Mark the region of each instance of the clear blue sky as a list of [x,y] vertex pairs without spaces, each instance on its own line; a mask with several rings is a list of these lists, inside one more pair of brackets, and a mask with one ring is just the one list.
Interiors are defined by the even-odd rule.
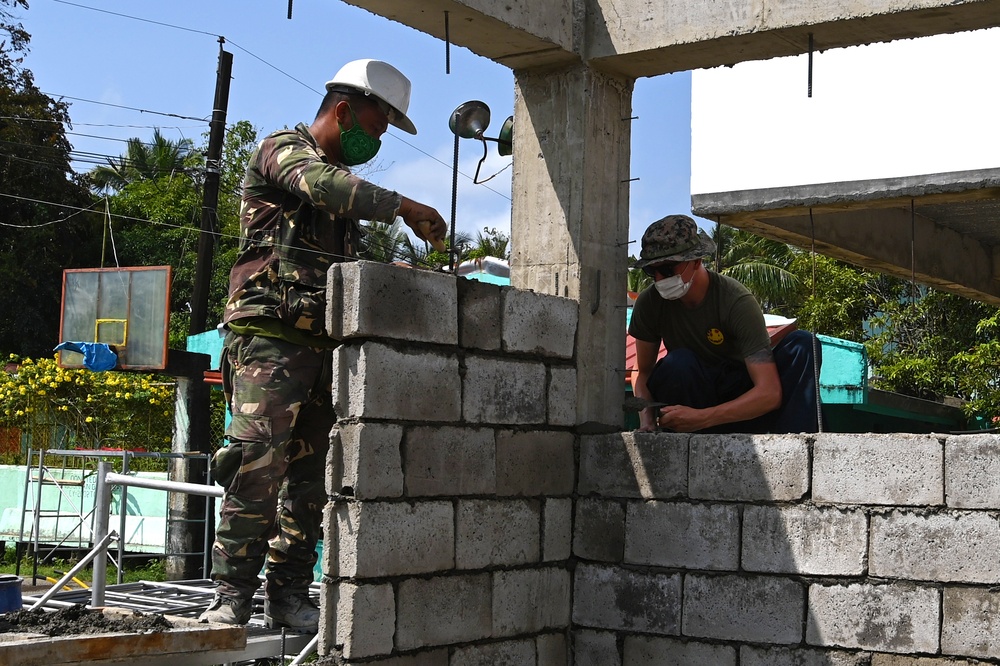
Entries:
[[[150,138],[155,126],[169,139],[190,138],[200,146],[212,111],[221,34],[234,58],[227,121],[248,120],[263,134],[283,127],[311,121],[322,97],[323,85],[346,61],[368,57],[386,60],[401,69],[414,83],[409,114],[419,131],[415,137],[391,127],[375,165],[364,174],[369,179],[437,208],[450,223],[453,139],[446,123],[455,107],[466,100],[480,99],[491,107],[492,119],[486,135],[495,137],[504,119],[513,113],[513,73],[506,68],[452,44],[450,74],[446,73],[445,42],[336,0],[295,0],[292,19],[287,19],[287,2],[244,0],[171,0],[167,2],[138,2],[123,0],[31,0],[29,9],[19,15],[31,38],[31,50],[25,62],[42,91],[70,102],[70,140],[79,157],[91,156],[74,164],[80,172],[92,168],[94,156],[123,154],[127,137]],[[637,80],[633,101],[632,174],[630,239],[637,241],[648,224],[666,214],[690,211],[690,73]],[[456,228],[474,235],[486,225],[510,232],[510,157],[499,157],[492,142],[481,177],[508,167],[486,185],[472,185],[471,178],[483,150],[480,143],[462,139]],[[629,254],[638,254],[638,243],[632,244]]]

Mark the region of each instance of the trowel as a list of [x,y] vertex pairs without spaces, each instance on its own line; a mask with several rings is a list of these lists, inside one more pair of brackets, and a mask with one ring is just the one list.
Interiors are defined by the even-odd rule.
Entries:
[[648,400],[634,396],[627,396],[623,403],[623,410],[630,412],[638,412],[648,408],[657,408],[667,406],[668,403],[657,402]]

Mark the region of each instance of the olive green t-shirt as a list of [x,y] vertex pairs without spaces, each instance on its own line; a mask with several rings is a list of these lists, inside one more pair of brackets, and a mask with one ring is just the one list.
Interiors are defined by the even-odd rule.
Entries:
[[654,286],[650,286],[639,295],[634,306],[628,333],[638,340],[657,343],[662,339],[667,350],[685,348],[689,349],[706,362],[714,364],[726,361],[742,363],[746,357],[771,346],[761,309],[755,298],[740,282],[709,270],[709,286],[703,302],[694,308],[687,308],[678,300],[666,300],[659,296]]

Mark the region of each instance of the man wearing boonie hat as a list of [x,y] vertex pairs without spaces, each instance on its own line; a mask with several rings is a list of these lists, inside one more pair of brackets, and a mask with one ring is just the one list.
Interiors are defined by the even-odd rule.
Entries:
[[389,124],[414,135],[417,130],[407,116],[411,83],[396,67],[375,59],[349,61],[326,85],[327,92],[312,123],[273,133],[261,142],[248,162],[240,211],[240,246],[231,274],[224,319],[227,330],[220,369],[232,419],[226,430],[227,446],[218,450],[211,461],[212,477],[225,489],[212,554],[212,577],[216,584],[214,600],[200,618],[204,622],[246,624],[251,616],[260,573],[264,569],[264,612],[266,625],[316,632],[320,612],[309,595],[326,496],[325,470],[331,430],[336,421],[332,397],[332,350],[340,343],[326,331],[326,281],[331,264],[357,257],[360,219],[392,223],[398,216],[421,238],[438,244],[447,227],[441,215],[433,208],[354,176],[349,168],[374,159]]
[[[656,281],[639,295],[633,309],[628,333],[636,339],[636,371],[633,375],[633,395],[667,406],[640,411],[640,430],[661,428],[678,432],[724,432],[771,433],[818,432],[819,421],[813,352],[820,347],[808,331],[792,331],[772,349],[762,310],[753,295],[738,281],[705,268],[701,258],[714,254],[716,245],[687,215],[670,215],[649,225],[643,236],[640,258],[634,266],[647,272]],[[661,339],[668,354],[657,362]]]

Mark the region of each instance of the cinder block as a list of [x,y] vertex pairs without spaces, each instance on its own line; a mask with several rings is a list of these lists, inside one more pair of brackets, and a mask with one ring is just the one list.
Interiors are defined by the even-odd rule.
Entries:
[[367,665],[371,664],[379,666],[449,666],[449,650],[446,648],[420,652],[416,654],[396,656],[363,662]]
[[337,608],[336,642],[343,646],[343,657],[350,659],[389,654],[393,648],[393,638],[395,631],[395,604],[393,590],[391,584],[357,585],[342,580],[339,585],[340,590]]
[[548,424],[555,426],[571,426],[576,424],[577,390],[577,371],[575,367],[554,366],[549,368],[548,397]]
[[950,655],[963,655],[994,659],[1000,658],[1000,590],[993,588],[945,587],[943,593],[943,615],[941,631],[941,652]]
[[684,605],[683,634],[687,636],[764,643],[798,643],[802,636],[802,621],[805,598],[804,590],[799,583],[785,578],[758,576],[748,577],[733,575],[710,576],[688,575],[684,583]]
[[332,337],[342,339],[373,337],[454,345],[458,343],[458,300],[456,279],[449,275],[395,266],[378,262],[361,261],[334,264],[329,271],[327,309],[328,329]]
[[428,351],[399,350],[377,342],[365,342],[360,345],[348,344],[342,345],[333,351],[334,402],[339,418],[353,418],[384,419],[426,422],[454,422],[461,418],[462,393],[457,356]]
[[813,501],[842,504],[937,505],[943,503],[943,456],[942,445],[934,435],[874,434],[836,434],[825,433],[816,435],[814,446],[813,479]]
[[340,550],[338,540],[340,507],[344,507],[345,512],[348,503],[344,501],[336,502],[328,501],[323,508],[322,521],[322,532],[324,536],[323,548],[319,558],[321,570],[328,577],[335,578],[340,575]]
[[574,438],[573,433],[561,431],[514,431],[504,430],[496,433],[496,493],[502,496],[539,496],[570,495],[573,491],[576,465],[573,452]]
[[333,653],[336,648],[337,622],[337,610],[339,599],[339,581],[321,585],[319,591],[319,605],[320,613],[318,623],[318,638],[317,651],[324,655]]
[[443,426],[439,427],[415,427],[407,430],[403,450],[406,496],[411,497],[447,495],[487,495],[496,493],[496,447],[494,431],[490,429],[466,428]]
[[807,645],[830,646],[896,653],[937,653],[940,618],[940,594],[938,590],[902,583],[879,585],[859,583],[846,585],[810,585],[808,595],[809,600],[806,637]]
[[765,500],[780,501],[799,500],[809,491],[809,457],[806,436],[800,435],[697,435],[691,437],[689,494],[692,499],[747,501]]
[[540,632],[546,630],[565,628],[569,626],[571,600],[570,595],[571,581],[568,569],[547,567],[545,568],[498,571],[493,574],[493,637],[501,637]]
[[555,633],[553,634],[544,634],[536,637],[537,666],[571,666],[570,657],[566,633]]
[[981,662],[977,660],[956,659],[945,657],[938,658],[930,657],[917,657],[879,653],[875,653],[871,655],[871,666],[985,666],[985,662]]
[[608,632],[593,631],[576,628],[573,633],[574,657],[573,666],[621,666],[622,662],[617,643],[617,638],[614,633]]
[[402,427],[394,424],[341,422],[334,429],[331,436],[331,446],[328,458],[327,490],[331,494],[342,494],[361,499],[372,499],[382,497],[400,497],[403,491],[403,476],[400,449],[403,431]]
[[504,289],[501,294],[502,304],[502,349],[509,352],[535,354],[569,359],[573,357],[578,319],[578,303],[572,299],[519,289]]
[[624,642],[624,657],[623,666],[689,666],[693,665],[736,666],[736,649],[730,646],[691,642],[683,642],[676,639],[626,635]]
[[466,422],[473,424],[545,424],[547,394],[545,365],[539,362],[512,360],[508,358],[491,358],[468,356],[465,360],[465,372],[463,380],[463,415]]
[[990,434],[977,435],[950,436],[945,439],[945,482],[946,502],[949,507],[973,509],[1000,509],[1000,435]]
[[688,448],[689,435],[657,433],[623,432],[610,434],[581,436],[580,445],[580,478],[577,493],[584,495],[593,493],[605,497],[659,499],[668,499],[683,496],[687,490]]
[[338,555],[339,576],[365,578],[427,573],[453,569],[455,565],[454,511],[451,503],[443,501],[426,501],[413,503],[357,502],[345,502],[336,504],[336,539]]
[[864,571],[868,540],[868,526],[865,512],[858,510],[804,506],[769,506],[751,505],[744,508],[742,538],[742,565],[745,570],[755,572],[824,575],[861,575]]
[[455,552],[456,567],[460,569],[477,569],[493,566],[516,565],[540,561],[540,505],[537,500],[458,500]]
[[[865,653],[858,653],[834,650],[810,649],[775,647],[765,648],[744,645],[740,647],[740,666],[869,666],[869,659],[872,655]],[[875,666],[875,662],[871,661],[871,666]]]
[[534,639],[505,641],[480,645],[461,647],[454,650],[450,666],[496,666],[500,664],[531,666],[536,666],[536,651]]
[[476,280],[458,278],[457,282],[458,304],[458,323],[459,345],[467,349],[499,350],[501,345],[501,287]]
[[679,635],[681,610],[681,574],[666,574],[644,573],[615,567],[580,564],[576,567],[574,581],[573,620],[575,624],[590,628],[626,631],[665,635]]
[[629,502],[627,510],[624,559],[625,563],[692,569],[734,571],[738,569],[739,553],[739,507],[733,505],[680,503],[676,502],[648,501],[644,502]]
[[489,638],[492,632],[491,608],[492,584],[490,574],[483,573],[474,575],[437,577],[429,579],[404,579],[398,585],[398,599],[396,645],[398,650],[407,650],[430,646],[442,646]]
[[570,557],[573,536],[572,531],[572,511],[573,501],[567,498],[544,499],[543,508],[542,539],[542,560],[546,562],[564,560]]
[[618,563],[623,560],[625,544],[625,509],[619,502],[611,500],[580,498],[576,504],[576,515],[573,544],[573,551],[576,556],[588,560]]
[[885,514],[873,515],[871,521],[870,576],[916,580],[996,584],[998,580],[997,554],[1000,550],[1000,527],[995,516],[979,512],[950,512],[942,514],[920,514],[902,511],[892,511]]

